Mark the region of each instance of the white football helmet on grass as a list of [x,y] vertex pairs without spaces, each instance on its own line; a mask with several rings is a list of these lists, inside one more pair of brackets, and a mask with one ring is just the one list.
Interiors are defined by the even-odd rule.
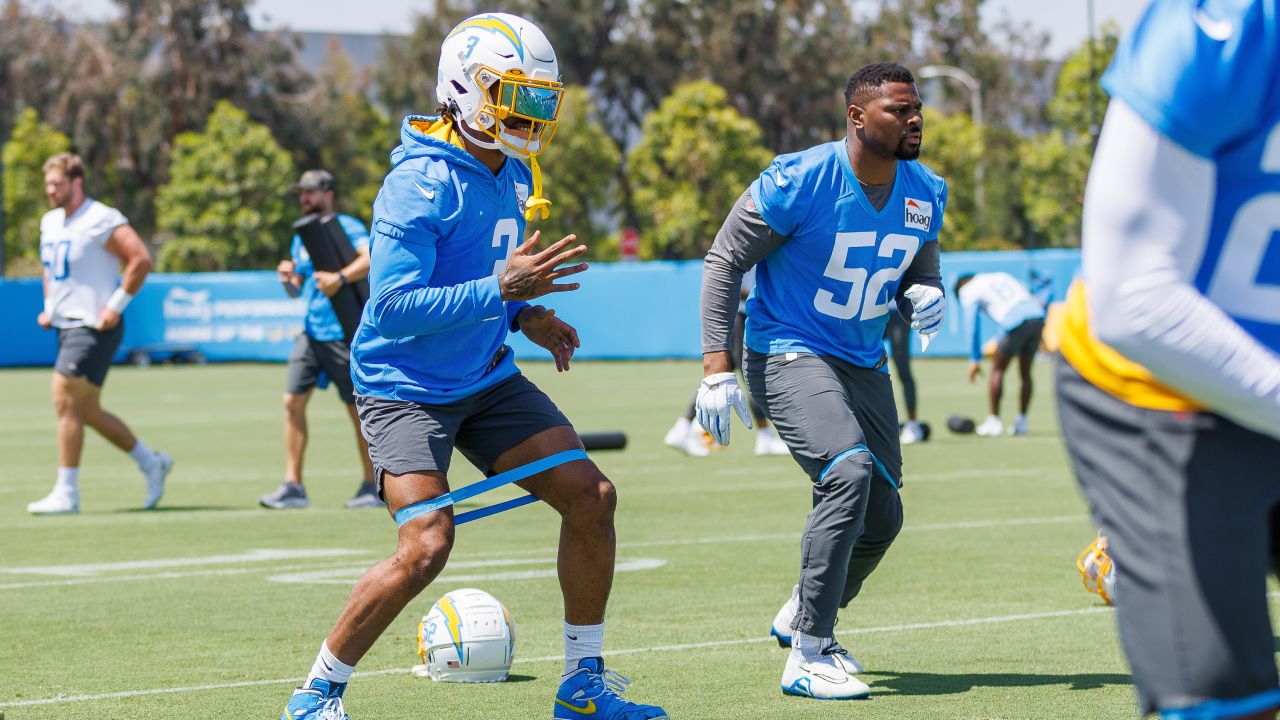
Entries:
[[515,644],[515,630],[508,611],[496,598],[481,590],[468,588],[452,591],[441,597],[418,625],[418,651],[422,664],[414,667],[413,672],[416,676],[451,682],[498,682],[506,679],[512,666]]

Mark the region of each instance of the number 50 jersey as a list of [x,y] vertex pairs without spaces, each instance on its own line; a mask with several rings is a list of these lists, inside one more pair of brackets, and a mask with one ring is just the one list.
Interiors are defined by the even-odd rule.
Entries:
[[750,186],[751,199],[768,225],[787,240],[757,265],[757,284],[747,302],[746,346],[760,353],[806,352],[837,357],[859,367],[876,367],[882,362],[884,329],[902,276],[924,243],[937,241],[947,197],[947,182],[916,161],[899,161],[893,188],[887,203],[878,212],[868,200],[852,169],[844,139],[792,154],[779,156]]

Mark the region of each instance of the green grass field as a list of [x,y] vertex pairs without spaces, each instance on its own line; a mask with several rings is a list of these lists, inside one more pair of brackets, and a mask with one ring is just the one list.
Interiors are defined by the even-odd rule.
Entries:
[[[580,363],[563,376],[544,363],[527,363],[526,370],[584,431],[625,430],[631,446],[594,457],[619,488],[619,561],[605,640],[610,665],[634,680],[628,697],[663,704],[676,720],[812,718],[958,719],[1132,718],[1135,705],[1109,609],[1083,590],[1073,561],[1094,535],[1057,434],[1048,363],[1038,363],[1031,437],[990,439],[949,435],[944,420],[952,412],[982,417],[981,389],[965,383],[960,361],[917,362],[923,414],[935,427],[931,442],[906,448],[905,529],[860,597],[843,613],[836,634],[867,667],[872,699],[836,704],[783,697],[778,686],[785,654],[765,633],[798,574],[798,538],[810,500],[806,480],[790,457],[755,458],[747,431],[735,426],[735,445],[708,458],[687,458],[662,445],[662,434],[687,401],[700,372],[694,362]],[[7,720],[51,718],[276,718],[362,571],[393,549],[396,533],[384,511],[343,509],[358,480],[351,427],[332,391],[314,398],[307,468],[312,508],[281,513],[257,509],[256,498],[282,479],[282,365],[114,368],[103,401],[151,445],[172,452],[177,462],[160,511],[140,512],[144,485],[128,458],[91,433],[85,447],[79,516],[40,518],[25,514],[25,504],[49,491],[56,463],[47,369],[0,372],[0,708]],[[549,508],[535,505],[460,528],[450,567],[407,609],[361,664],[346,697],[354,720],[547,718],[560,665],[560,598],[553,570],[558,524]],[[485,588],[508,605],[518,628],[517,662],[511,682],[494,685],[449,685],[413,678],[416,623],[441,593],[464,586]],[[480,477],[459,458],[453,478],[457,487]]]

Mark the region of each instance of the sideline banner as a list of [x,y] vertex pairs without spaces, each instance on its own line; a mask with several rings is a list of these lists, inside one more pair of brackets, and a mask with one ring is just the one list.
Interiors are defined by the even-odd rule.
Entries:
[[[117,361],[143,354],[160,361],[177,354],[197,353],[210,361],[286,361],[306,312],[302,300],[288,298],[273,271],[151,275],[125,314],[126,331]],[[699,299],[702,261],[596,263],[588,272],[573,279],[583,285],[577,292],[556,294],[536,301],[552,308],[577,329],[583,345],[575,356],[580,359],[700,358]],[[964,356],[968,350],[960,308],[950,289],[961,273],[1003,270],[1023,282],[1045,303],[1061,301],[1080,264],[1079,250],[1062,250],[942,253],[942,265],[948,298],[947,320],[925,355],[941,357]],[[0,345],[0,366],[52,366],[56,352],[55,333],[38,328],[36,317],[43,305],[39,278],[0,282],[0,329],[6,341]],[[518,358],[550,359],[548,353],[516,333],[509,340]],[[982,326],[985,339],[995,335],[995,330],[988,321]],[[918,335],[913,338],[913,351],[919,353]]]

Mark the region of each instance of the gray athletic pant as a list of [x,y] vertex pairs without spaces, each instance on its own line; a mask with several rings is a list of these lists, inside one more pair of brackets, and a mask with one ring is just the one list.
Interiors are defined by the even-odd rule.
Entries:
[[767,415],[796,460],[813,481],[812,506],[802,538],[798,613],[792,629],[810,635],[824,637],[833,635],[837,612],[856,596],[901,529],[903,516],[900,498],[901,459],[896,408],[888,374],[875,369],[859,368],[832,357],[792,353],[767,356],[747,349],[745,373],[751,396]]

